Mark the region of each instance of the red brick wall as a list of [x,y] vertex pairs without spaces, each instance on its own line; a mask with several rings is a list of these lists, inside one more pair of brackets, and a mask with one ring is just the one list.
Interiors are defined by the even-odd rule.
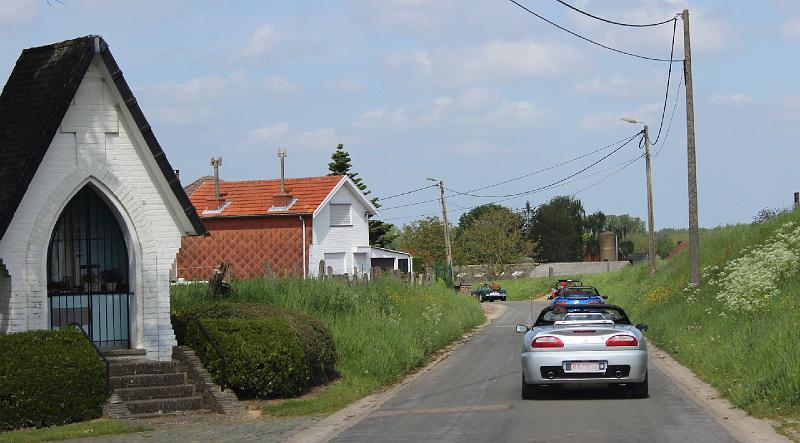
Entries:
[[[214,267],[224,261],[230,263],[234,278],[242,279],[258,277],[265,275],[267,262],[276,275],[302,275],[302,223],[296,215],[286,217],[256,217],[233,219],[204,219],[203,222],[211,236],[183,237],[177,259],[177,276],[187,279],[198,280],[205,280],[209,278]],[[311,219],[309,215],[305,220],[306,228],[306,255],[311,239]]]

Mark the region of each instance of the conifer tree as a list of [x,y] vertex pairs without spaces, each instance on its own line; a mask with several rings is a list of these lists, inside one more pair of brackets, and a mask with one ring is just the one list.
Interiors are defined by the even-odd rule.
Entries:
[[[361,192],[366,196],[371,193],[356,172],[351,172],[352,164],[352,160],[348,152],[344,150],[343,144],[339,143],[331,157],[331,161],[328,165],[330,173],[327,175],[346,175],[350,177]],[[369,222],[369,229],[370,245],[381,247],[387,247],[398,236],[395,232],[394,225],[378,220],[371,220]],[[371,201],[376,208],[381,207],[376,198],[372,198]]]

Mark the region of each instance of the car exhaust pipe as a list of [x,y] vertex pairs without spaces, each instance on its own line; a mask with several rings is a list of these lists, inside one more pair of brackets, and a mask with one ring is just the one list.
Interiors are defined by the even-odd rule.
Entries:
[[616,378],[621,378],[622,376],[622,372],[618,370],[615,373]]
[[548,380],[549,379],[553,379],[555,375],[553,371],[551,371],[547,373]]

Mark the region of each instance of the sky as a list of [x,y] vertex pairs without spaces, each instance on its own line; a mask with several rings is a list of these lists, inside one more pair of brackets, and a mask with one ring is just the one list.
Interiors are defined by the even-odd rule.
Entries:
[[[104,36],[170,161],[185,184],[212,171],[208,158],[222,155],[221,177],[226,180],[277,178],[279,174],[277,148],[287,148],[287,177],[324,175],[336,145],[342,142],[352,158],[353,168],[376,197],[387,197],[430,185],[429,176],[445,181],[449,218],[454,222],[467,208],[496,201],[513,208],[540,204],[557,195],[576,195],[587,211],[646,216],[645,170],[642,152],[637,141],[591,152],[632,136],[642,128],[619,120],[624,116],[647,123],[655,141],[664,107],[669,63],[634,58],[597,47],[555,28],[506,0],[429,0],[253,1],[224,2],[199,0],[0,0],[0,77],[7,79],[22,49],[91,34]],[[793,192],[800,191],[796,173],[800,157],[794,125],[800,125],[800,2],[793,0],[569,0],[572,5],[617,22],[648,23],[670,19],[685,8],[690,9],[700,225],[706,227],[750,221],[762,207],[791,207]],[[686,118],[682,62],[674,63],[661,137],[653,147],[652,171],[656,229],[688,226]],[[654,58],[670,58],[673,24],[644,28],[619,27],[584,16],[552,0],[518,0],[521,4],[563,26],[606,45]],[[381,200],[380,218],[398,226],[440,211],[437,188]],[[674,58],[683,59],[683,21],[678,19]],[[459,194],[519,177],[523,178],[463,195]]]

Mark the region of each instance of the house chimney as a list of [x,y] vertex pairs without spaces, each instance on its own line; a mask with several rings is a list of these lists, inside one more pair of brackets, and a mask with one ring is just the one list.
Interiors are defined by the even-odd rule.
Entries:
[[214,197],[218,205],[220,205],[222,200],[220,191],[219,176],[219,168],[222,163],[222,157],[218,158],[211,157],[210,162],[214,170]]
[[279,193],[274,196],[273,201],[273,207],[287,207],[291,203],[293,199],[292,195],[288,194],[285,187],[285,159],[287,155],[287,152],[285,148],[278,148],[278,156],[280,160],[280,186]]

